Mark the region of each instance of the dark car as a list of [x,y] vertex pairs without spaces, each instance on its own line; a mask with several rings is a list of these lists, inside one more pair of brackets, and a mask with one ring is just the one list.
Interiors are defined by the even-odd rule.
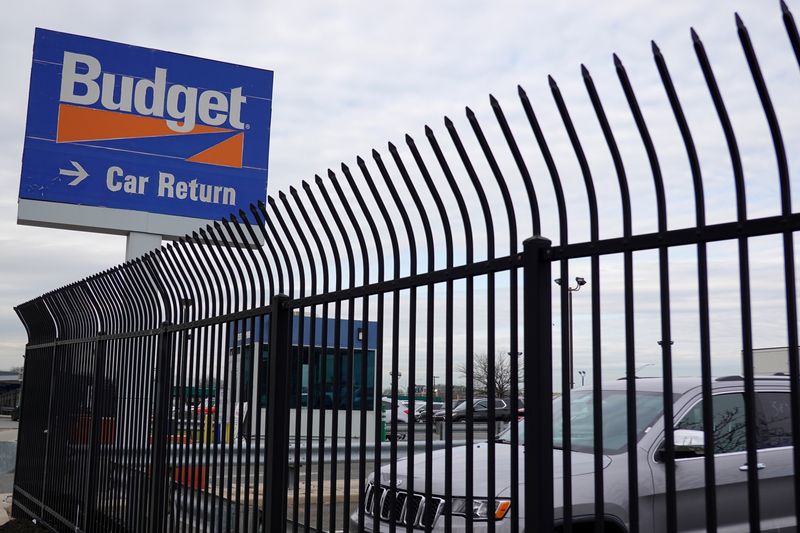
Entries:
[[[512,415],[511,399],[498,399],[495,399],[495,420],[502,421],[508,421],[517,417],[516,413]],[[478,422],[484,422],[488,420],[489,404],[487,399],[483,398],[473,400],[472,420]],[[463,402],[452,410],[452,419],[454,422],[465,421],[467,418],[467,402]],[[434,411],[434,420],[444,420],[446,412],[445,410]],[[524,408],[523,402],[520,398],[518,402],[518,408]]]
[[[421,422],[425,420],[427,416],[427,402],[423,402],[421,406],[417,407],[414,417],[417,422]],[[444,402],[436,401],[432,403],[432,411],[434,414],[435,419],[435,413],[443,408],[445,404]]]

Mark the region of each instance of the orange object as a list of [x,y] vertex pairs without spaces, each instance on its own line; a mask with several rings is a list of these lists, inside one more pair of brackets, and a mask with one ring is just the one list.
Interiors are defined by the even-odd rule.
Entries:
[[219,133],[233,131],[229,129],[200,125],[196,125],[190,132],[184,133],[175,131],[169,128],[165,119],[156,117],[148,117],[125,113],[64,104],[60,104],[59,109],[59,116],[56,141],[60,143],[100,140],[127,139],[209,133]]
[[[171,434],[168,438],[169,443],[186,444],[192,444],[193,440],[185,435],[181,435]],[[153,437],[152,433],[149,437],[149,444],[152,445],[153,443]]]
[[188,158],[187,161],[239,168],[242,168],[243,141],[244,137],[244,133],[239,133],[215,145]]
[[195,466],[189,466],[177,467],[173,469],[173,479],[180,484],[187,487],[200,490],[204,490],[207,485],[207,470],[205,465],[197,465]]
[[[91,426],[91,414],[85,414],[83,415],[78,415],[72,428],[71,438],[71,442],[75,444],[89,444],[89,438]],[[116,431],[115,417],[102,417],[100,421],[100,438],[99,443],[102,445],[109,445],[114,443]]]
[[504,518],[511,504],[507,501],[502,501],[498,503],[497,508],[495,512],[495,518],[500,519]]

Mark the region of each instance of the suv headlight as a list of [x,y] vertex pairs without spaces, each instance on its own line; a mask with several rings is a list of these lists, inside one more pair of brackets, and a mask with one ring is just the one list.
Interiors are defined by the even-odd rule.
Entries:
[[[471,511],[467,506],[467,500],[464,498],[452,498],[452,514],[465,517],[471,514],[472,518],[478,520],[487,520],[489,516],[489,505],[487,500],[483,499],[473,499]],[[495,519],[502,519],[506,516],[511,504],[510,500],[499,499],[495,499],[495,504],[494,515]]]

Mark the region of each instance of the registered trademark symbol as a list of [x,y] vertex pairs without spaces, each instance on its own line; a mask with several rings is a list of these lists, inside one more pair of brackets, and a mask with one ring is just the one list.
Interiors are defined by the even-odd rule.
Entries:
[[250,128],[250,124],[246,124],[245,127],[245,129],[249,130]]

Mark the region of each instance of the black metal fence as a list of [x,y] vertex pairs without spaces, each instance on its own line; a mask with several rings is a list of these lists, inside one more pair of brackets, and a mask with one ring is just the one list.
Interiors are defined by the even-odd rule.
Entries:
[[[800,227],[800,214],[792,211],[787,156],[773,105],[746,29],[737,16],[737,31],[774,145],[777,174],[780,190],[780,215],[748,218],[742,159],[721,92],[700,38],[692,31],[693,45],[729,151],[737,208],[734,222],[706,223],[704,183],[694,140],[663,55],[653,43],[653,56],[688,159],[693,186],[695,226],[669,230],[660,159],[625,67],[615,55],[616,75],[647,159],[656,196],[657,232],[633,233],[630,186],[622,154],[591,74],[583,67],[583,81],[618,182],[623,236],[600,239],[597,182],[559,87],[550,79],[552,95],[584,184],[590,236],[587,242],[568,243],[567,205],[559,169],[527,94],[519,88],[523,126],[516,133],[496,98],[490,104],[502,142],[493,145],[475,113],[467,109],[468,134],[447,119],[442,137],[427,127],[423,144],[406,135],[405,144],[329,173],[137,259],[22,304],[16,309],[29,334],[14,493],[14,515],[35,519],[53,531],[407,531],[422,530],[551,531],[652,531],[726,527],[754,530],[794,526],[800,505],[799,448],[792,445],[800,425],[795,274],[793,236]],[[765,380],[754,375],[749,241],[768,234],[781,237],[784,315],[789,378]],[[741,378],[712,378],[708,245],[723,241],[737,243]],[[699,377],[693,381],[673,378],[670,251],[695,252]],[[646,335],[659,341],[662,379],[637,380],[634,254],[657,252],[657,327]],[[591,383],[574,392],[572,305],[571,261],[589,260]],[[621,352],[605,350],[601,258],[621,258]],[[525,152],[538,148],[555,195],[558,231],[540,227],[540,201]],[[783,17],[794,53],[800,62],[800,44],[792,16],[784,5]],[[761,390],[769,391],[781,420],[764,419]],[[719,391],[738,399],[721,428]],[[615,357],[624,362],[623,379],[604,371]],[[560,346],[553,358],[553,319],[559,320]],[[737,465],[735,481],[726,469],[732,456]],[[553,295],[553,276],[564,282]],[[699,412],[685,400],[695,394]],[[541,235],[558,236],[557,247]]]

